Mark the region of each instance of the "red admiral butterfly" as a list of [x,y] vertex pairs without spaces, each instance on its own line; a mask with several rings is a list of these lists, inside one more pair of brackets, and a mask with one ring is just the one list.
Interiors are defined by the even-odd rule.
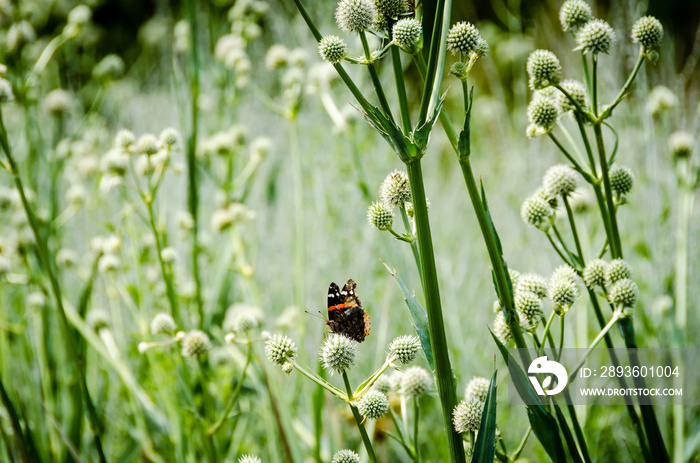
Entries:
[[361,303],[355,292],[356,284],[352,279],[349,279],[341,291],[335,281],[330,284],[328,292],[328,319],[326,323],[333,333],[338,333],[358,342],[362,342],[369,333],[370,329],[370,323],[369,314],[362,309]]

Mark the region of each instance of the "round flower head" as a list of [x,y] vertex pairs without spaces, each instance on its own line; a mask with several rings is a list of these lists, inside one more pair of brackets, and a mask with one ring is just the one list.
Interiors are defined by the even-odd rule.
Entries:
[[401,14],[405,12],[407,6],[405,0],[373,0],[377,10],[377,17],[375,26],[378,30],[382,31],[387,29],[389,23],[389,19],[397,18]]
[[164,263],[167,264],[171,264],[175,262],[177,258],[177,252],[174,248],[170,247],[167,247],[162,249],[161,253],[161,257]]
[[625,278],[620,280],[619,280],[613,285],[608,294],[609,302],[616,306],[621,306],[625,308],[633,308],[637,301],[639,294],[638,286],[630,278]]
[[161,334],[170,334],[174,333],[177,328],[177,326],[172,316],[166,313],[157,313],[153,318],[151,322],[151,330],[152,334],[156,335]]
[[331,463],[360,463],[360,456],[355,452],[348,449],[344,449],[337,452],[333,457]]
[[549,168],[545,174],[543,181],[544,188],[548,195],[568,197],[576,188],[577,184],[577,173],[569,165],[559,164]]
[[585,53],[590,53],[594,54],[602,53],[609,54],[612,48],[612,45],[615,39],[615,33],[612,27],[606,21],[599,19],[593,19],[584,26],[580,30],[576,37],[577,45],[576,50],[581,50]]
[[407,175],[404,171],[395,170],[388,175],[380,186],[379,195],[383,202],[388,206],[392,207],[401,205],[411,201],[411,193],[409,180]]
[[519,281],[521,276],[520,272],[514,269],[510,268],[508,268],[508,272],[512,285],[517,285]]
[[87,315],[86,320],[87,325],[91,327],[96,333],[103,329],[109,328],[110,322],[110,318],[108,312],[101,308],[91,309]]
[[343,60],[348,55],[348,48],[345,42],[339,37],[332,35],[328,35],[323,37],[319,43],[319,53],[324,60],[334,64]]
[[[587,102],[586,87],[582,82],[575,80],[568,79],[561,83],[561,87],[565,89],[568,94],[576,101],[581,108],[586,108]],[[560,108],[565,112],[572,110],[575,110],[575,106],[564,93],[558,91],[556,95],[556,101]]]
[[578,298],[579,294],[578,288],[573,277],[569,273],[564,266],[554,272],[549,282],[548,297],[552,302],[554,311],[561,316],[568,311],[574,304]]
[[669,147],[673,155],[677,159],[684,159],[690,157],[695,143],[694,137],[689,133],[685,131],[678,131],[673,133],[669,139]]
[[481,36],[477,28],[472,24],[468,22],[460,22],[455,24],[449,29],[447,37],[447,50],[454,54],[461,53],[471,58],[472,56],[479,57],[485,55],[488,49],[488,44]]
[[294,359],[297,353],[297,348],[292,340],[285,336],[280,334],[275,334],[266,341],[265,350],[266,357],[272,362],[278,365],[283,365]]
[[587,264],[583,271],[583,280],[586,286],[591,289],[597,286],[603,286],[605,282],[605,274],[607,265],[606,262],[600,259],[594,259]]
[[357,405],[359,413],[366,419],[378,419],[389,411],[389,401],[386,395],[376,390],[371,389],[362,396]]
[[527,291],[523,291],[516,294],[514,300],[515,306],[524,324],[528,329],[530,331],[536,328],[543,313],[541,308],[542,302],[540,298],[534,293]]
[[636,21],[633,26],[631,35],[633,43],[639,43],[644,49],[646,51],[654,50],[659,48],[663,39],[664,33],[663,27],[659,20],[652,16],[645,16]]
[[199,330],[192,330],[186,334],[182,342],[182,355],[185,357],[198,357],[207,353],[212,348],[211,342],[207,334]]
[[102,59],[93,69],[92,74],[95,79],[100,80],[118,79],[123,75],[125,66],[124,62],[121,57],[115,54],[109,54]]
[[177,130],[173,128],[165,128],[161,133],[159,139],[159,143],[169,148],[171,148],[179,143],[180,138],[179,134]]
[[91,18],[92,13],[89,7],[85,5],[78,5],[71,10],[68,15],[67,19],[69,23],[83,25],[89,22]]
[[523,292],[525,291],[533,293],[540,298],[545,298],[547,295],[547,284],[546,280],[543,276],[533,273],[529,273],[521,276],[516,286],[516,292]]
[[528,107],[528,119],[533,125],[540,128],[546,132],[550,131],[557,120],[559,113],[557,105],[555,101],[551,99],[542,97],[533,98]]
[[490,383],[489,379],[482,377],[473,377],[467,385],[464,394],[465,398],[474,397],[483,402],[485,402],[489,387]]
[[386,376],[380,376],[376,381],[372,387],[372,389],[382,393],[386,395],[392,388],[392,381]]
[[244,455],[239,458],[238,463],[262,463],[262,461],[259,457],[251,455]]
[[392,29],[392,36],[395,43],[404,51],[411,54],[415,54],[421,48],[422,38],[422,26],[420,22],[413,18],[404,18],[395,23]]
[[134,145],[135,141],[135,136],[132,131],[126,129],[122,129],[116,134],[114,143],[116,147],[124,150],[128,150],[132,146]]
[[390,354],[395,356],[403,364],[407,364],[413,361],[421,347],[420,341],[417,336],[406,335],[395,338],[389,345]]
[[158,151],[158,139],[152,134],[143,134],[138,140],[136,147],[137,152],[141,154],[150,155],[156,154]]
[[590,6],[582,0],[566,0],[562,6],[559,13],[559,18],[564,31],[571,30],[576,31],[592,19],[592,11]]
[[374,4],[371,0],[340,0],[336,10],[336,17],[337,23],[341,30],[347,33],[358,32],[364,31],[371,27],[375,21],[377,14]]
[[611,170],[609,176],[612,190],[620,195],[628,194],[632,187],[634,178],[632,171],[628,168],[624,166],[620,166]]
[[575,283],[577,276],[576,272],[571,266],[567,265],[561,265],[554,271],[551,278],[553,279],[557,278],[558,279],[563,279]]
[[56,116],[62,116],[69,112],[73,108],[74,101],[70,93],[62,89],[56,89],[48,93],[43,102],[44,107],[49,114]]
[[558,196],[553,194],[543,187],[538,188],[533,196],[537,196],[541,198],[546,201],[553,210],[557,210],[559,202],[558,200]]
[[505,345],[512,336],[510,328],[505,321],[504,315],[502,311],[499,311],[496,315],[493,324],[493,332],[498,339]]
[[400,379],[399,388],[400,393],[407,396],[414,396],[418,397],[427,393],[432,389],[433,380],[429,372],[421,367],[415,366],[406,369]]
[[618,281],[622,279],[630,279],[632,275],[631,274],[631,269],[628,263],[622,259],[614,259],[607,265],[605,275],[605,279],[608,284],[613,284]]
[[343,372],[355,364],[357,353],[356,347],[358,343],[343,335],[334,333],[327,337],[321,349],[320,355],[324,368],[333,370],[339,373]]
[[121,266],[121,262],[119,258],[113,254],[105,254],[99,259],[98,268],[101,273],[105,273],[112,272],[116,270]]
[[388,230],[392,228],[393,224],[393,212],[385,203],[379,202],[374,202],[368,207],[367,218],[369,223],[374,227],[380,230]]
[[544,199],[538,195],[534,195],[526,200],[522,205],[521,210],[521,216],[524,221],[544,231],[547,231],[551,225],[550,220],[554,213],[554,212],[549,203]]
[[453,422],[456,433],[464,433],[472,431],[478,431],[481,423],[481,417],[484,406],[484,402],[475,397],[468,397],[456,406],[453,412]]
[[559,84],[560,80],[559,74],[561,70],[561,66],[558,58],[552,51],[540,49],[531,53],[527,61],[526,68],[529,78],[529,85],[533,90],[542,89],[551,85]]

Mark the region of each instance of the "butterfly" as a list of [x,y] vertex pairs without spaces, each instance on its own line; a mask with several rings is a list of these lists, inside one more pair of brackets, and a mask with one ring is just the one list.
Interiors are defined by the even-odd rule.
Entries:
[[361,303],[355,292],[356,283],[350,278],[341,290],[335,282],[331,283],[328,290],[328,319],[326,323],[333,333],[342,334],[349,338],[358,342],[363,342],[370,330],[370,322],[369,315],[366,311],[362,309]]

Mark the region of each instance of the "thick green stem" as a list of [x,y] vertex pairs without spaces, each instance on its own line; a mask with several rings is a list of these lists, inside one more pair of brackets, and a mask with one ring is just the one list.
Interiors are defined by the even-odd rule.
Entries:
[[[371,463],[376,463],[377,461],[371,441],[363,424],[362,418],[356,406],[349,402],[350,407],[359,430],[369,459]],[[342,374],[343,379],[349,399],[352,400],[352,389],[348,379],[347,374],[344,370]]]
[[454,379],[448,351],[439,290],[438,280],[430,228],[425,191],[423,181],[421,161],[417,159],[407,165],[407,170],[412,193],[418,245],[424,282],[423,288],[426,301],[426,306],[429,325],[429,332],[435,363],[436,380],[442,408],[445,433],[448,440],[450,457],[452,462],[465,462],[464,452],[460,435],[453,428],[451,418],[453,409],[456,404],[456,395]]
[[409,134],[412,130],[412,126],[410,118],[410,114],[404,78],[399,49],[397,46],[391,46],[391,55],[394,74],[396,84],[401,118],[403,130],[405,134]]

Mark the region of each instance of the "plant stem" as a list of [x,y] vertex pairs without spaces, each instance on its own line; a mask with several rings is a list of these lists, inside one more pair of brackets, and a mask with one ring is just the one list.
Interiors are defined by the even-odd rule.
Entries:
[[605,191],[605,197],[607,205],[607,213],[610,225],[610,231],[612,235],[610,241],[610,245],[611,253],[613,258],[621,258],[623,257],[618,226],[610,181],[606,155],[601,126],[600,124],[595,124],[594,129],[598,151],[600,165],[603,179],[603,183]]
[[452,462],[464,462],[464,453],[460,435],[453,428],[451,419],[452,411],[456,403],[456,395],[454,379],[447,346],[433,247],[420,159],[416,159],[406,165],[411,188],[414,211],[414,219],[416,224],[418,245],[424,282],[423,287],[429,324],[429,334],[434,356],[436,380],[442,408],[445,433],[448,440],[450,457]]
[[239,380],[219,420],[210,427],[208,431],[208,435],[214,435],[227,419],[237,401],[241,391],[243,383],[246,377],[247,369],[250,363],[252,355],[252,344],[248,338],[247,348],[246,362],[244,366]]
[[586,352],[581,360],[573,370],[569,377],[568,381],[572,381],[575,377],[579,370],[584,364],[587,358],[595,347],[598,344],[621,317],[621,312],[615,311],[609,322],[606,325],[591,343],[588,348]]
[[575,218],[571,207],[569,201],[568,196],[564,196],[563,199],[567,213],[567,215],[572,233],[574,240],[577,252],[583,266],[585,266],[584,261],[584,256],[577,229],[575,222]]
[[161,271],[166,287],[166,292],[173,317],[181,326],[183,322],[180,318],[179,310],[172,280],[172,275],[169,273],[162,255],[163,248],[159,233],[155,221],[155,217],[152,204],[153,200],[153,196],[143,197],[147,207],[149,218],[149,224],[155,240],[157,256]]
[[391,120],[393,120],[391,109],[386,98],[384,91],[375,66],[371,61],[371,51],[370,51],[365,32],[361,31],[359,35],[365,55],[366,59],[370,61],[367,65],[370,77],[375,88],[375,91],[379,100],[380,106],[387,117]]
[[[357,407],[350,402],[348,402],[361,435],[369,459],[371,463],[376,463],[377,461],[372,444],[364,426]],[[353,400],[352,391],[346,372],[343,370],[342,375],[347,392],[349,400]]]
[[420,455],[418,443],[419,417],[420,417],[419,410],[420,410],[418,400],[418,396],[413,397],[414,405],[414,419],[413,440],[413,444],[415,451],[415,462],[418,463],[420,460]]
[[396,84],[401,118],[404,134],[409,134],[412,128],[404,78],[399,49],[395,45],[391,47],[391,54],[392,62]]
[[603,120],[610,116],[615,107],[623,100],[626,95],[638,72],[641,68],[642,64],[644,63],[645,57],[643,53],[643,50],[640,46],[640,53],[637,61],[633,70],[625,83],[619,93],[616,99],[603,113],[599,119]]

